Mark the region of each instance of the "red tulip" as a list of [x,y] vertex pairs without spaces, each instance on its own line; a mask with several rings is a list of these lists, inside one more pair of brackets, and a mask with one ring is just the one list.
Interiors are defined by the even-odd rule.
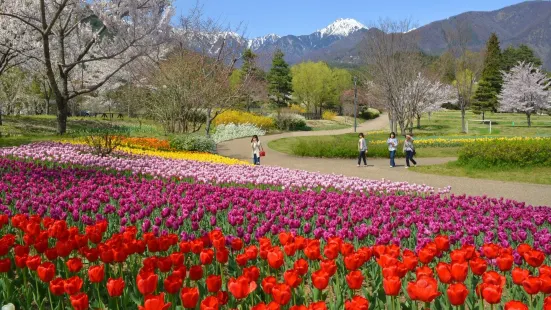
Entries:
[[241,274],[249,278],[250,281],[255,282],[257,281],[260,275],[260,271],[258,267],[254,266],[250,266],[252,267],[244,268],[243,269],[243,273]]
[[408,270],[408,271],[412,271],[415,270],[418,264],[418,260],[416,256],[404,256],[402,259],[404,264]]
[[275,247],[269,252],[267,257],[269,266],[274,269],[278,269],[283,265],[284,261],[284,257],[283,253],[279,247]]
[[[281,308],[281,306],[275,302],[273,301],[268,304],[262,303],[260,303],[252,307],[251,310],[280,310]],[[288,244],[284,246],[287,246],[291,243],[286,243]]]
[[434,242],[436,244],[436,248],[441,252],[448,251],[450,247],[449,238],[446,236],[438,235],[440,236],[435,237]]
[[502,287],[505,286],[506,281],[505,277],[494,271],[488,271],[483,274],[482,277],[483,282],[489,284],[497,285]]
[[83,265],[81,259],[76,257],[68,260],[67,259],[66,265],[68,268],[69,272],[73,273],[77,273],[78,272],[82,269]]
[[345,302],[345,310],[368,310],[369,308],[369,301],[363,297],[359,296],[354,296],[352,299]]
[[544,299],[544,310],[551,310],[551,296],[549,296]]
[[171,304],[169,301],[169,303],[165,303],[164,293],[159,294],[161,295],[151,296],[153,295],[148,295],[145,300],[144,306],[138,306],[138,310],[166,310],[170,308]]
[[462,262],[464,263],[452,263],[451,268],[450,267],[452,277],[454,281],[459,282],[464,282],[468,274],[468,272],[469,268],[467,262]]
[[361,288],[364,280],[364,277],[361,271],[355,270],[357,271],[352,271],[346,275],[346,281],[350,289],[355,290],[357,290]]
[[424,302],[431,302],[441,294],[438,291],[438,286],[437,281],[433,278],[426,276],[422,276],[414,282],[409,282],[407,286],[407,290],[408,294],[412,300],[416,300]]
[[289,232],[280,232],[278,236],[280,244],[283,246],[284,246],[289,242],[294,242],[293,237],[293,235]]
[[85,310],[89,308],[89,301],[87,293],[83,293],[82,292],[77,294],[70,296],[70,300],[71,304],[75,310]]
[[229,256],[229,251],[225,248],[220,248],[216,250],[216,259],[219,263],[223,264],[227,263]]
[[487,268],[487,262],[483,259],[478,257],[469,261],[469,265],[473,273],[474,274],[478,276],[483,275]]
[[291,288],[286,284],[276,284],[272,289],[272,297],[275,302],[280,305],[286,305],[290,300],[292,296]]
[[311,274],[312,283],[317,289],[322,290],[326,288],[329,282],[329,276],[326,271],[325,272],[322,268],[321,270],[316,271]]
[[242,299],[248,296],[251,292],[255,290],[257,286],[255,282],[251,282],[247,277],[241,276],[236,279],[231,277],[228,283],[228,289],[236,299]]
[[41,257],[37,255],[38,256],[29,256],[26,261],[26,266],[31,270],[36,271],[38,267],[41,263]]
[[182,301],[182,305],[186,308],[191,309],[195,308],[199,300],[199,291],[197,287],[192,288],[184,287],[181,291],[180,296]]
[[423,267],[418,267],[416,271],[416,277],[419,278],[423,276],[427,276],[432,278],[433,277],[433,273],[432,269],[426,266],[421,266]]
[[490,259],[494,259],[498,257],[500,251],[500,247],[498,245],[491,243],[489,244],[484,244],[482,247],[482,251],[485,257],[489,258]]
[[246,266],[248,262],[248,256],[246,254],[242,253],[243,254],[238,254],[235,259],[237,264],[242,267]]
[[308,259],[313,260],[318,260],[321,256],[320,249],[320,245],[318,240],[312,240],[308,242],[308,244],[304,250],[304,254],[306,255]]
[[337,266],[334,260],[325,260],[320,263],[321,270],[322,268],[329,276],[329,277],[333,276],[336,272],[337,270]]
[[449,300],[452,305],[457,306],[463,305],[469,293],[467,287],[462,283],[457,283],[449,286],[447,290],[447,295]]
[[257,258],[258,254],[258,249],[256,246],[252,245],[245,249],[245,254],[248,256],[249,260],[253,260]]
[[524,260],[531,266],[536,268],[542,265],[542,264],[545,259],[545,255],[543,252],[536,250],[530,250],[523,254],[523,256]]
[[530,274],[530,272],[528,270],[516,267],[511,271],[513,283],[517,285],[522,285],[522,283]]
[[335,243],[330,243],[326,245],[324,249],[324,254],[327,259],[336,259],[339,255],[339,245]]
[[445,263],[441,262],[437,264],[436,269],[437,274],[439,279],[441,283],[447,284],[451,283],[453,278],[450,270],[450,266]]
[[271,295],[272,290],[273,286],[277,284],[277,280],[276,278],[272,276],[268,276],[262,280],[262,288],[265,293]]
[[457,250],[453,250],[450,254],[451,262],[454,263],[462,263],[467,261],[466,256],[467,254],[465,250],[461,249],[455,249]]
[[169,294],[177,294],[180,290],[181,289],[183,284],[183,280],[181,276],[178,274],[172,274],[163,280],[164,290]]
[[43,263],[37,268],[37,272],[39,279],[43,282],[47,283],[49,282],[54,278],[55,274],[55,265],[49,262],[45,262],[47,263]]
[[314,302],[309,305],[308,310],[327,310],[327,306],[325,302],[323,301],[317,301],[319,302]]
[[308,310],[308,308],[306,306],[302,305],[296,305],[294,306],[293,306],[289,309],[292,310]]
[[234,251],[240,251],[243,247],[243,241],[241,239],[237,238],[236,238],[232,240],[231,245],[231,246]]
[[359,269],[360,267],[363,263],[360,255],[358,254],[349,254],[351,255],[347,255],[344,259],[345,266],[347,270],[352,271]]
[[200,304],[200,310],[218,310],[220,306],[220,304],[218,300],[215,296],[207,296]]
[[156,291],[158,280],[158,276],[155,274],[151,272],[144,272],[137,275],[136,282],[139,292],[143,295],[147,295],[151,294]]
[[401,288],[401,280],[399,277],[395,276],[390,276],[392,277],[384,278],[383,281],[383,287],[386,295],[391,296],[398,296],[400,292]]
[[499,270],[503,271],[507,271],[511,270],[512,266],[513,266],[514,260],[513,256],[509,254],[504,254],[506,255],[500,255],[500,256],[496,258],[496,262],[499,269]]
[[354,245],[351,244],[346,242],[342,242],[340,246],[340,249],[341,255],[345,257],[352,254],[353,253],[355,249],[354,250]]
[[513,301],[515,300],[511,301],[510,301],[505,304],[505,310],[528,310],[529,308],[523,303],[519,301]]
[[540,292],[541,282],[541,281],[539,277],[528,276],[522,283],[522,285],[527,294],[532,295],[538,294]]
[[301,276],[305,275],[308,271],[308,266],[309,268],[308,262],[304,259],[301,258],[294,263],[294,268]]
[[214,251],[211,249],[203,249],[200,254],[200,260],[202,265],[209,265],[213,262],[214,256]]
[[182,266],[185,258],[183,254],[178,252],[176,252],[169,255],[169,256],[173,266],[176,268]]
[[295,288],[299,286],[302,281],[299,274],[296,270],[292,269],[291,270],[285,271],[284,276],[285,283],[291,287],[291,288]]
[[540,275],[541,284],[540,291],[541,292],[544,294],[551,294],[551,275]]
[[425,246],[418,252],[419,261],[424,264],[428,264],[433,260],[437,253],[436,252],[436,247],[433,248],[432,246]]
[[206,282],[207,288],[209,292],[213,293],[217,293],[221,288],[222,283],[221,276],[217,275],[211,275],[207,277]]
[[64,280],[61,278],[56,278],[52,280],[51,280],[49,284],[49,288],[51,293],[56,296],[60,296],[64,294],[65,293],[64,284]]
[[104,275],[104,265],[99,265],[101,266],[92,266],[92,267],[88,269],[88,276],[91,283],[98,283],[102,281],[103,281]]
[[198,281],[198,280],[202,279],[203,275],[203,269],[201,265],[194,265],[196,266],[192,266],[189,270],[189,278],[194,281]]
[[121,278],[116,279],[110,278],[109,278],[107,282],[107,290],[110,297],[118,297],[122,295],[124,290],[125,284],[124,280]]
[[80,277],[76,276],[75,276],[68,279],[64,280],[64,287],[65,293],[69,295],[73,295],[77,293],[81,290],[83,285],[83,281]]
[[485,301],[491,304],[496,304],[500,303],[502,294],[502,286],[500,285],[485,283],[481,283],[477,289],[480,293]]
[[226,305],[229,299],[229,294],[225,291],[220,291],[216,294],[216,298],[217,298],[220,305]]
[[156,265],[160,272],[167,272],[171,271],[172,267],[172,259],[170,256],[164,257],[160,257],[159,255],[156,260]]

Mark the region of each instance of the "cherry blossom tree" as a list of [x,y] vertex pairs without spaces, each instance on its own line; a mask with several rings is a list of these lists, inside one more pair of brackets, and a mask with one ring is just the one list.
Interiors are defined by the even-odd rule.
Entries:
[[57,106],[58,134],[66,133],[66,123],[69,111],[69,101],[82,95],[94,92],[99,89],[128,65],[140,58],[146,56],[167,40],[171,32],[169,24],[172,14],[171,0],[122,0],[112,1],[90,0],[11,0],[0,2],[0,18],[9,21],[10,32],[14,33],[20,46],[27,45],[38,46],[33,53],[28,53],[29,61],[36,61],[43,67],[55,97]]
[[536,67],[531,63],[520,62],[508,72],[503,72],[503,77],[504,81],[502,90],[498,97],[501,111],[510,112],[520,112],[526,114],[529,128],[531,126],[531,114],[551,109],[550,94],[547,88],[551,86],[551,79],[538,67]]

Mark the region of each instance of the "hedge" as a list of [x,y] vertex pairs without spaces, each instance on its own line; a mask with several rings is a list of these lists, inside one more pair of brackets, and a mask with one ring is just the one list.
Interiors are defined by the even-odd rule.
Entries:
[[458,160],[460,164],[483,168],[488,167],[505,167],[510,166],[518,167],[541,166],[551,166],[551,138],[543,138],[539,139],[532,139],[528,140],[522,139],[517,140],[479,141],[465,145],[460,151]]

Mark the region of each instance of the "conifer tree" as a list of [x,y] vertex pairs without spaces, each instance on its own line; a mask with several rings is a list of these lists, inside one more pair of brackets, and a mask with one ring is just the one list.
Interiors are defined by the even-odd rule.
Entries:
[[268,75],[268,84],[269,94],[274,97],[276,102],[278,106],[282,106],[286,105],[287,99],[292,91],[292,79],[290,69],[288,65],[284,59],[284,54],[281,50],[277,50],[274,55],[272,62],[272,66]]
[[500,72],[502,59],[501,51],[498,38],[496,34],[492,33],[487,43],[486,52],[482,74],[472,105],[473,112],[482,114],[484,120],[484,111],[497,111],[497,96],[501,91],[503,80],[501,70]]

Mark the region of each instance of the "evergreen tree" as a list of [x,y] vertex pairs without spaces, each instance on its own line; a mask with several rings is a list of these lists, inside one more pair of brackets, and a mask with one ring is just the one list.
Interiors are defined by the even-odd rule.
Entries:
[[253,53],[253,51],[249,48],[250,49],[246,49],[242,56],[243,60],[243,64],[241,68],[241,69],[245,74],[256,75],[258,69],[255,61],[257,57],[257,55]]
[[492,33],[487,43],[484,63],[484,67],[482,72],[481,81],[475,94],[474,99],[472,104],[472,108],[475,113],[481,113],[484,120],[484,111],[497,111],[497,96],[501,91],[503,80],[501,70],[502,56],[498,38],[496,34]]
[[541,67],[542,63],[541,59],[537,57],[532,49],[526,45],[522,44],[517,47],[510,46],[503,51],[502,58],[502,70],[508,72],[520,62],[533,63],[535,67]]
[[287,98],[292,92],[292,79],[289,66],[284,59],[284,53],[278,49],[275,53],[272,62],[272,66],[268,75],[268,86],[269,94],[275,98],[275,102],[280,106],[286,105]]

